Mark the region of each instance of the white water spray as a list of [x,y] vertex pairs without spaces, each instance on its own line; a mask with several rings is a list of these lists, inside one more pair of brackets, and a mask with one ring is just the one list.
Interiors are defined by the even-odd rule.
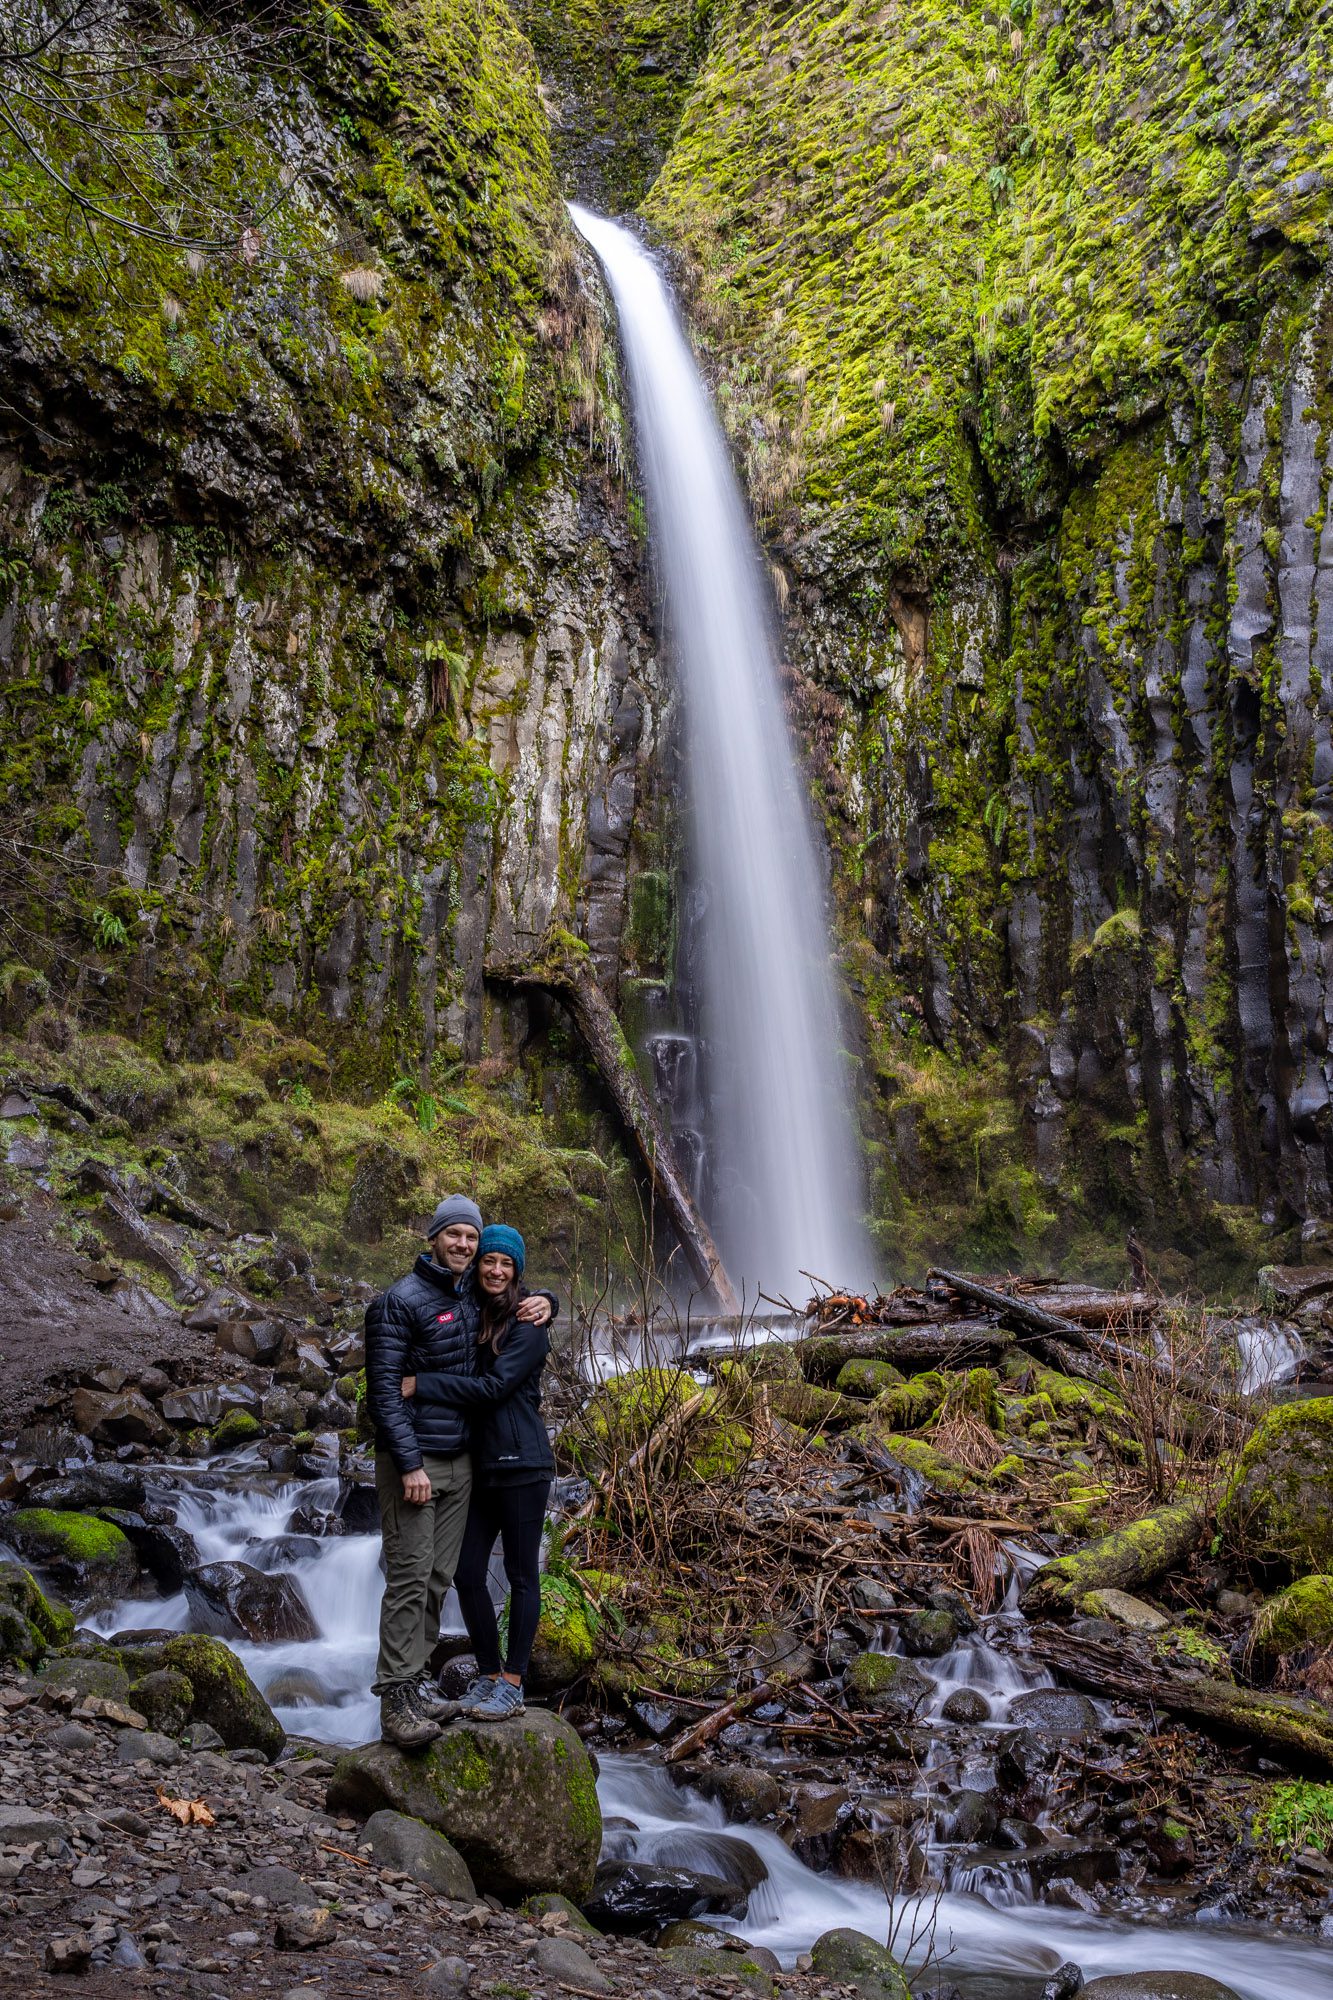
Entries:
[[771,610],[749,521],[723,439],[664,282],[647,254],[627,230],[574,206],[570,214],[603,265],[616,304],[632,392],[648,510],[683,693],[696,880],[703,894],[703,1025],[708,1045],[716,1191],[711,1219],[734,1281],[803,1300],[806,1270],[834,1283],[868,1282],[874,1264],[863,1234],[852,1113],[840,1058],[841,1039],[813,827],[782,705]]

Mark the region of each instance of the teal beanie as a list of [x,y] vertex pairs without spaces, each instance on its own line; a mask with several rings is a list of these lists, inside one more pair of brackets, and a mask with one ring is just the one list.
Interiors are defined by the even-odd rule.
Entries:
[[524,1270],[526,1257],[524,1240],[517,1230],[504,1225],[492,1224],[482,1230],[476,1255],[479,1259],[489,1253],[503,1254],[511,1258],[515,1266],[516,1275],[521,1276]]

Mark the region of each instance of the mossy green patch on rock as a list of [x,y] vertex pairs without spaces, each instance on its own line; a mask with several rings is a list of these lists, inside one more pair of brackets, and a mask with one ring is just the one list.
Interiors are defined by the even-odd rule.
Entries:
[[[567,1688],[591,1668],[596,1658],[601,1618],[589,1596],[570,1575],[547,1570],[541,1578],[541,1609],[527,1684],[538,1694]],[[503,1633],[507,1634],[508,1604],[502,1621]]]
[[1257,1573],[1275,1571],[1296,1577],[1333,1572],[1333,1511],[1328,1498],[1333,1489],[1333,1397],[1280,1406],[1269,1413],[1246,1444],[1219,1509],[1219,1524],[1225,1543],[1238,1560]]
[[163,1667],[177,1671],[192,1688],[191,1718],[209,1723],[219,1734],[228,1748],[260,1748],[271,1760],[279,1755],[286,1741],[286,1733],[236,1655],[219,1639],[190,1633],[168,1641],[162,1651]]
[[905,1377],[891,1362],[874,1359],[853,1359],[846,1362],[837,1375],[834,1386],[841,1395],[871,1400],[903,1384]]
[[748,1430],[728,1413],[729,1389],[700,1388],[687,1373],[668,1368],[631,1370],[600,1385],[579,1420],[565,1431],[562,1444],[579,1465],[594,1466],[639,1449],[652,1438],[661,1436],[664,1452],[692,1476],[701,1480],[734,1475],[748,1459],[751,1442]]
[[1316,1574],[1301,1578],[1265,1602],[1256,1614],[1251,1631],[1251,1641],[1254,1651],[1262,1657],[1280,1658],[1314,1649],[1333,1646],[1333,1576]]
[[264,1434],[264,1427],[249,1411],[241,1408],[234,1408],[226,1413],[212,1431],[211,1442],[213,1449],[220,1452],[240,1448],[254,1442]]
[[90,1515],[35,1508],[18,1510],[6,1523],[6,1534],[23,1557],[48,1570],[66,1590],[83,1602],[92,1597],[111,1598],[130,1590],[138,1576],[139,1566],[132,1545],[117,1526]]
[[72,1612],[47,1597],[23,1565],[0,1562],[0,1601],[13,1609],[33,1628],[45,1646],[55,1647],[68,1643],[75,1629]]

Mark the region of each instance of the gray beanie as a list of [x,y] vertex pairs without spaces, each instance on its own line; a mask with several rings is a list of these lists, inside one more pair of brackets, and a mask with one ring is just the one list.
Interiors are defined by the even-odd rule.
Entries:
[[480,1232],[483,1226],[480,1208],[469,1198],[461,1194],[453,1194],[443,1200],[438,1206],[426,1230],[426,1237],[432,1241],[440,1231],[451,1225],[468,1225]]

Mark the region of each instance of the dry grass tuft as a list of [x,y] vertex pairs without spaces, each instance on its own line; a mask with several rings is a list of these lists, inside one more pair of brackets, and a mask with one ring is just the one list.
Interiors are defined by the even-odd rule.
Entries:
[[365,304],[377,300],[384,292],[386,281],[383,273],[369,266],[355,266],[340,273],[340,282],[345,290],[359,303]]

